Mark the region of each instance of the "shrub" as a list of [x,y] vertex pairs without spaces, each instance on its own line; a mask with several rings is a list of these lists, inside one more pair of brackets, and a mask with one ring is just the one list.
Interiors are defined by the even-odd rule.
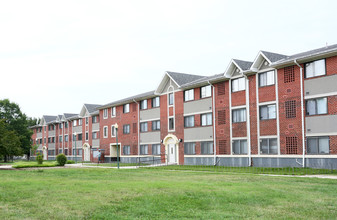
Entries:
[[75,164],[75,161],[71,160],[67,160],[66,164]]
[[64,166],[67,162],[67,157],[63,154],[58,154],[56,158],[57,162],[59,166]]
[[36,157],[36,160],[38,164],[43,164],[43,157],[39,152]]

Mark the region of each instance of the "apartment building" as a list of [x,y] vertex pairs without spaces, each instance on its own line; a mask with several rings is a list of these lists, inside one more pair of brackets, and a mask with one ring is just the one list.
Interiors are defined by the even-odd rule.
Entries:
[[[140,94],[99,106],[83,106],[80,114],[67,120],[72,121],[97,116],[96,122],[91,125],[82,120],[82,129],[74,132],[85,134],[85,140],[76,144],[87,150],[85,156],[79,152],[81,159],[93,161],[92,153],[94,149],[101,149],[106,162],[115,161],[119,155],[122,162],[137,162],[141,160],[155,160],[159,162],[194,165],[199,164],[233,166],[267,166],[275,167],[298,166],[313,166],[318,163],[322,167],[330,168],[331,164],[337,164],[337,55],[337,45],[333,45],[293,55],[285,55],[260,50],[254,60],[248,61],[232,59],[223,73],[211,76],[204,76],[172,72],[166,72],[155,90]],[[40,132],[34,134],[33,138],[44,139],[45,125]],[[41,121],[47,125],[52,124],[50,117]],[[53,149],[53,143],[46,143],[44,146],[49,150]],[[53,130],[48,131],[46,138],[53,137]],[[94,132],[98,132],[94,139]]]

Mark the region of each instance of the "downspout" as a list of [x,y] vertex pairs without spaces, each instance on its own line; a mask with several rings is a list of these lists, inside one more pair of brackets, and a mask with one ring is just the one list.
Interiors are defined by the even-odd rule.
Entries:
[[247,88],[246,89],[246,97],[247,115],[247,122],[246,120],[247,126],[247,136],[248,154],[248,166],[251,166],[251,150],[250,129],[250,113],[249,92],[249,81],[247,75],[243,74],[243,71],[242,74],[245,77],[246,81]]
[[212,105],[213,121],[213,138],[214,142],[213,140],[214,150],[214,166],[216,166],[216,130],[215,125],[216,127],[215,120],[216,120],[215,115],[215,89],[214,85],[209,82],[211,81],[208,81],[208,83],[212,88],[212,101],[213,101],[212,103],[213,107]]
[[140,112],[139,103],[135,101],[135,99],[132,100],[137,104],[138,119],[137,117],[137,128],[138,142],[137,140],[138,146],[137,145],[138,150],[137,150],[138,152],[138,158],[140,155],[140,131],[139,133],[140,129]]
[[304,100],[303,93],[303,69],[301,65],[299,65],[296,59],[294,59],[294,63],[300,68],[300,82],[301,100],[301,107],[302,125],[302,150],[303,148],[302,157],[302,166],[305,167],[305,136],[304,131],[305,133],[304,122],[304,105],[303,98]]

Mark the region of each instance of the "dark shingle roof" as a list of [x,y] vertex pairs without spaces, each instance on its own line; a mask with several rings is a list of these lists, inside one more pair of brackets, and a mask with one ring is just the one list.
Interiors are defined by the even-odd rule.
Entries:
[[56,120],[57,116],[43,115],[43,117],[46,123],[48,123],[52,122]]
[[181,73],[167,71],[167,74],[180,86],[187,83],[194,81],[198,79],[204,78],[205,76],[196,75]]
[[202,78],[195,80],[191,82],[186,83],[182,85],[181,86],[180,88],[190,87],[191,86],[203,84],[207,83],[207,82],[222,78],[224,78],[224,77],[223,73],[219,74],[218,74],[210,76],[206,76]]
[[65,118],[68,119],[76,116],[79,114],[68,113],[64,113]]
[[337,44],[335,44],[333,45],[324,47],[308,51],[292,55],[291,56],[287,56],[281,60],[279,60],[272,65],[282,64],[280,63],[286,63],[295,59],[305,58],[317,55],[326,53],[332,51],[336,51],[337,49]]
[[109,103],[101,106],[97,108],[99,109],[103,109],[109,107],[115,106],[128,103],[131,102],[133,102],[133,100],[139,100],[143,98],[155,96],[155,91],[149,91],[151,92],[147,92],[143,93],[133,96],[119,100],[112,102]]
[[246,61],[235,59],[232,60],[235,61],[236,64],[239,65],[239,66],[243,71],[248,70],[249,70],[253,63],[253,62]]
[[283,59],[287,57],[287,55],[279,54],[266,51],[261,51],[271,62],[275,62],[279,60]]
[[97,112],[98,112],[98,109],[96,109],[102,105],[94,104],[84,104],[84,106],[85,106],[89,113],[90,114]]

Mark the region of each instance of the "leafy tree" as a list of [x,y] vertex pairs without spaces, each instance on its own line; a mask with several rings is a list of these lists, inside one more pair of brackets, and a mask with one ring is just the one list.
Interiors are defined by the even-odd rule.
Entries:
[[12,144],[17,142],[14,137],[15,135],[19,140],[18,146],[22,150],[18,151],[15,146],[11,152],[14,155],[12,156],[26,154],[29,159],[30,155],[31,144],[32,146],[31,139],[32,131],[28,128],[31,122],[32,124],[34,119],[28,119],[26,115],[22,113],[19,106],[15,103],[10,102],[8,99],[0,100],[0,119],[3,119],[6,125],[7,130],[15,133],[8,133],[9,137],[14,138]]
[[7,125],[3,119],[1,120],[0,121],[0,155],[2,155],[5,162],[6,162],[10,159],[8,158],[12,158],[13,156],[22,155],[22,149],[20,146],[20,140],[18,136],[16,135],[15,131],[8,130]]

